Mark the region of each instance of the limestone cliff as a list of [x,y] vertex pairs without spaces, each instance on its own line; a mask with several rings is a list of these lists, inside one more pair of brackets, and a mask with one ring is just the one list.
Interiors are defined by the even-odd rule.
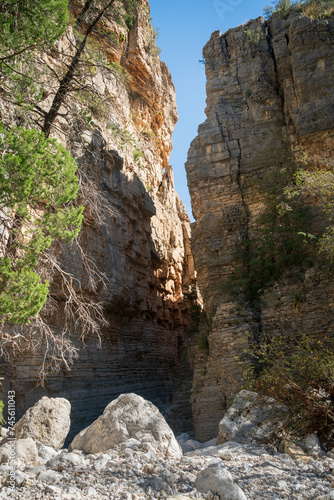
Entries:
[[312,19],[302,13],[294,12],[284,19],[276,14],[267,22],[261,17],[222,35],[219,31],[214,32],[204,49],[207,79],[207,120],[199,126],[198,135],[191,145],[186,166],[194,216],[192,245],[201,293],[204,297],[205,307],[213,316],[212,332],[209,336],[209,350],[207,356],[200,352],[196,365],[193,393],[193,405],[196,435],[201,440],[217,435],[217,425],[226,408],[230,405],[241,379],[241,373],[234,355],[239,355],[245,347],[244,340],[249,332],[255,338],[268,333],[290,335],[301,333],[308,335],[333,335],[334,306],[333,302],[334,282],[333,275],[312,265],[304,269],[302,278],[296,285],[287,271],[273,284],[262,289],[257,305],[245,299],[241,292],[233,296],[225,291],[220,284],[235,270],[237,254],[242,252],[243,244],[254,236],[259,213],[263,207],[263,191],[260,184],[281,168],[280,161],[290,144],[300,144],[312,153],[315,163],[320,158],[330,160],[334,150],[334,18]]
[[[123,25],[108,19],[101,28],[114,42],[104,48],[104,55],[112,71],[95,70],[91,81],[99,98],[97,104],[92,101],[89,111],[79,111],[84,119],[78,129],[59,117],[55,135],[69,147],[81,166],[85,165],[95,175],[108,207],[107,217],[99,226],[89,219],[90,208],[89,201],[84,200],[86,217],[80,243],[90,259],[94,259],[98,269],[105,274],[106,287],[99,286],[96,300],[102,303],[108,326],[103,329],[100,348],[96,338],[87,338],[84,346],[79,342],[80,332],[71,325],[70,338],[79,349],[79,355],[70,372],[65,370],[50,375],[45,388],[35,388],[44,351],[38,347],[33,355],[20,355],[14,365],[2,362],[2,373],[5,378],[3,390],[16,389],[18,415],[31,406],[43,395],[62,396],[71,400],[76,432],[95,419],[107,404],[121,393],[135,392],[156,403],[164,411],[170,406],[176,389],[173,385],[179,364],[179,355],[187,333],[189,300],[183,295],[194,283],[194,268],[190,248],[190,220],[174,188],[172,169],[168,162],[172,147],[171,137],[177,118],[175,91],[169,71],[157,54],[149,14],[149,3],[145,0],[140,0],[133,27],[129,30]],[[62,246],[60,259],[68,272],[81,281],[83,288],[90,293],[83,261],[73,246]],[[64,322],[62,294],[55,279],[52,292],[58,306],[49,323],[55,331],[61,332]],[[191,411],[187,400],[183,406],[183,420],[180,425],[191,426]],[[62,51],[73,37],[70,29],[65,38],[58,43],[58,50]],[[4,119],[10,111],[3,102],[0,117]],[[72,10],[76,16],[81,2],[72,2]],[[43,104],[47,110],[48,99]]]

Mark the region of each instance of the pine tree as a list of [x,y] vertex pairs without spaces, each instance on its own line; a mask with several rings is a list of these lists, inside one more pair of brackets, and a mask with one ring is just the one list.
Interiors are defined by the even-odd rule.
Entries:
[[72,241],[78,234],[81,226],[83,207],[74,205],[78,190],[78,180],[76,174],[77,164],[66,149],[54,139],[46,139],[42,133],[20,127],[5,128],[0,126],[0,210],[2,232],[0,240],[0,321],[23,324],[29,323],[30,319],[38,314],[45,302],[49,289],[47,279],[43,282],[35,270],[39,258],[51,245],[54,240]]
[[0,35],[0,61],[5,62],[9,62],[18,55],[31,55],[31,50],[37,47],[41,49],[48,44],[52,44],[62,36],[65,30],[68,21],[67,16],[67,0],[6,0],[0,4],[0,24],[1,28]]

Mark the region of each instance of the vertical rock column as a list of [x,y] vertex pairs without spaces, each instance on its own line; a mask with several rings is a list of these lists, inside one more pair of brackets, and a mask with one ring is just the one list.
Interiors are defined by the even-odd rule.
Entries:
[[[268,25],[262,17],[222,34],[218,31],[214,32],[204,50],[207,79],[207,120],[198,128],[198,135],[190,146],[186,167],[195,221],[192,230],[192,246],[200,291],[204,299],[206,311],[213,316],[212,332],[209,336],[209,351],[206,359],[197,360],[204,369],[195,373],[193,393],[193,404],[196,438],[207,439],[217,435],[217,424],[237,391],[242,377],[236,356],[240,355],[247,346],[245,340],[249,332],[255,338],[270,329],[271,319],[278,315],[265,304],[255,306],[245,302],[241,293],[234,299],[223,290],[222,281],[232,274],[245,242],[255,233],[257,216],[263,208],[264,194],[260,187],[279,166],[289,143],[301,142],[315,153],[322,151],[329,157],[333,147],[333,20],[314,20],[294,12],[287,20],[276,15]],[[288,332],[291,325],[291,316],[280,322],[281,333]],[[327,67],[325,82],[322,76]],[[332,313],[327,313],[328,324]],[[262,315],[265,308],[265,323]]]

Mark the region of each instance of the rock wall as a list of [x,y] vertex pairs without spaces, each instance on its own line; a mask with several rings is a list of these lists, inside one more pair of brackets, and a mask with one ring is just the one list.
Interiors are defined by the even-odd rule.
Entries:
[[[80,333],[71,325],[70,338],[79,349],[79,356],[70,371],[62,370],[49,376],[45,388],[36,387],[44,350],[39,348],[31,355],[19,355],[14,365],[3,361],[1,371],[5,379],[1,390],[16,389],[17,417],[44,395],[65,397],[72,403],[72,420],[76,423],[70,436],[93,421],[110,401],[122,393],[135,392],[154,402],[164,411],[170,409],[174,393],[182,403],[184,421],[188,427],[191,422],[191,410],[188,397],[182,396],[184,390],[177,381],[180,353],[187,335],[189,301],[184,294],[195,282],[194,266],[190,248],[190,220],[174,187],[173,172],[168,162],[172,146],[171,135],[177,119],[174,85],[169,71],[157,54],[153,43],[148,1],[140,0],[134,26],[129,30],[109,19],[103,26],[119,42],[105,48],[105,55],[113,71],[97,70],[92,80],[95,90],[104,100],[104,106],[92,113],[93,124],[88,122],[79,130],[61,118],[55,133],[70,148],[80,165],[86,165],[99,181],[101,191],[108,205],[107,219],[99,225],[89,219],[89,200],[84,200],[86,216],[80,242],[89,258],[94,259],[97,267],[106,276],[106,287],[99,286],[96,300],[102,303],[109,325],[103,329],[100,347],[96,338],[87,338],[83,346],[79,339]],[[83,262],[74,246],[63,246],[59,257],[66,270],[81,281],[83,289],[89,290]],[[55,279],[52,292],[59,306],[49,321],[54,331],[61,332],[64,325],[64,308],[63,297]],[[70,29],[57,48],[65,50],[72,33]],[[1,118],[8,116],[8,108],[2,103]],[[72,2],[72,10],[77,15],[78,2]],[[43,104],[47,110],[47,99]]]
[[302,291],[302,299],[296,299],[296,286],[287,275],[263,291],[257,306],[245,302],[241,294],[235,298],[223,291],[221,285],[222,281],[233,273],[237,254],[242,251],[242,244],[254,234],[257,216],[263,207],[263,193],[259,187],[262,179],[269,179],[274,170],[280,168],[279,160],[289,145],[299,143],[313,154],[315,162],[320,159],[331,160],[334,147],[333,85],[334,81],[334,19],[313,19],[303,14],[295,12],[283,19],[276,13],[268,23],[261,17],[222,35],[219,31],[214,32],[204,50],[207,79],[207,120],[198,128],[198,135],[191,145],[186,166],[195,222],[192,228],[192,245],[200,290],[205,302],[205,307],[213,316],[212,332],[209,336],[209,351],[207,356],[200,352],[197,357],[192,400],[197,439],[203,440],[217,435],[217,425],[240,385],[241,375],[235,356],[242,353],[248,332],[255,338],[268,333],[290,335],[301,333],[318,336],[333,335],[334,306],[333,302],[334,280],[331,274],[313,267],[305,271],[304,277],[298,285]]

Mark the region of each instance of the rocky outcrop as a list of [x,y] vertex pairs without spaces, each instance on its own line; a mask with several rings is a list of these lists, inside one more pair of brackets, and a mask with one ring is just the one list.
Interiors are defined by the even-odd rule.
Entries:
[[[186,166],[194,216],[197,222],[193,224],[192,245],[198,276],[199,287],[204,299],[206,310],[213,315],[212,331],[209,337],[209,350],[207,359],[199,358],[196,364],[202,368],[201,375],[195,373],[193,400],[196,437],[201,440],[216,436],[218,423],[240,386],[241,372],[235,356],[240,356],[245,348],[245,339],[249,333],[254,338],[259,338],[267,333],[274,334],[294,335],[301,332],[310,336],[333,335],[333,304],[334,280],[331,274],[315,266],[305,270],[301,281],[296,285],[287,273],[274,283],[263,290],[257,303],[246,302],[236,283],[234,297],[220,285],[235,271],[236,262],[248,241],[256,234],[258,216],[263,209],[264,189],[274,182],[276,172],[282,168],[282,159],[291,144],[298,144],[309,150],[316,164],[320,159],[330,160],[334,147],[333,91],[334,75],[334,22],[333,17],[325,19],[313,19],[299,12],[294,12],[284,19],[276,13],[269,22],[259,18],[224,34],[214,32],[204,50],[207,78],[207,120],[198,128],[198,135],[191,145]],[[325,223],[317,218],[315,224],[319,227]]]
[[[39,377],[39,370],[44,358],[44,345],[38,345],[32,355],[21,353],[14,364],[2,363],[3,393],[10,387],[16,390],[17,418],[43,395],[66,397],[72,404],[72,420],[76,423],[71,435],[90,423],[101,413],[107,404],[121,393],[135,391],[155,403],[163,410],[170,409],[174,393],[183,401],[184,420],[190,422],[189,383],[184,397],[184,389],[175,381],[182,344],[187,335],[189,301],[184,294],[195,283],[194,268],[190,248],[190,220],[174,187],[172,167],[168,163],[172,145],[171,137],[177,118],[174,86],[168,69],[156,54],[147,0],[139,0],[134,26],[130,30],[110,19],[105,20],[102,28],[113,42],[104,48],[105,68],[93,70],[91,84],[99,98],[92,102],[78,99],[72,103],[81,121],[79,127],[73,118],[72,123],[59,118],[54,132],[78,160],[80,166],[98,186],[105,205],[94,205],[94,195],[87,184],[84,191],[85,223],[80,238],[81,248],[86,252],[88,261],[81,258],[79,248],[72,245],[59,248],[59,257],[64,269],[80,282],[85,295],[102,304],[107,326],[103,329],[100,344],[98,338],[86,337],[83,345],[80,340],[82,332],[72,324],[69,328],[70,339],[79,352],[70,371],[64,370],[48,375],[46,387],[36,387]],[[59,282],[55,276],[52,293],[57,308],[48,319],[48,324],[57,333],[61,332],[65,324],[64,299]],[[84,266],[93,261],[105,278],[105,288],[98,279],[97,290],[93,291]],[[70,28],[57,47],[60,53],[65,52],[73,36]],[[1,119],[13,114],[5,103],[1,103]],[[80,6],[78,2],[70,2],[74,15]],[[40,104],[46,108],[50,103],[47,99]]]

